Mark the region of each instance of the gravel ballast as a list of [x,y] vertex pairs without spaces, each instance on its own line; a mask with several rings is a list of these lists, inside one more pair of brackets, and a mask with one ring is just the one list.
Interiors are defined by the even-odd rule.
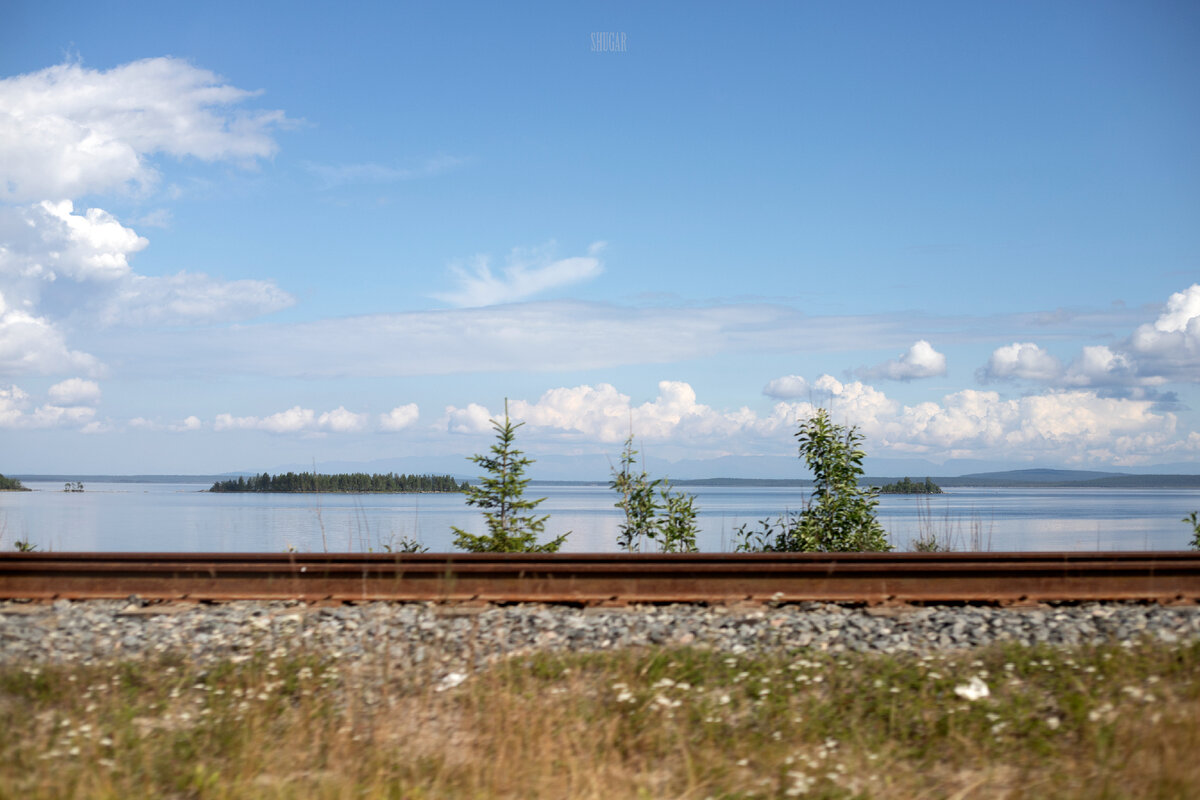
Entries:
[[1056,646],[1132,642],[1147,638],[1170,644],[1200,640],[1200,605],[1169,606],[1127,603],[1088,603],[1031,608],[1004,608],[985,606],[855,607],[823,602],[747,607],[679,605],[582,608],[533,604],[483,607],[381,602],[333,606],[244,601],[215,604],[148,604],[135,599],[117,601],[0,602],[0,664],[89,663],[147,659],[172,652],[200,664],[263,653],[275,656],[308,654],[345,659],[385,655],[390,664],[440,670],[483,666],[500,657],[537,650],[599,651],[625,648],[690,645],[737,654],[754,650],[811,648],[828,652],[918,653],[981,646],[1002,641]]

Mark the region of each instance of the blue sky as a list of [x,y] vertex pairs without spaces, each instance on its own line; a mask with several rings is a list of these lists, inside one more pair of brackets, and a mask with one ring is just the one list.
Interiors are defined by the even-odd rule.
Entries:
[[528,452],[568,477],[567,455],[602,466],[632,429],[661,468],[704,472],[705,460],[736,456],[772,474],[792,455],[795,424],[819,404],[863,430],[876,469],[956,472],[973,466],[1200,469],[1200,93],[1200,11],[1193,3],[916,3],[606,4],[16,3],[0,8],[0,472],[207,473],[314,463],[451,463],[488,445],[489,423],[508,397]]

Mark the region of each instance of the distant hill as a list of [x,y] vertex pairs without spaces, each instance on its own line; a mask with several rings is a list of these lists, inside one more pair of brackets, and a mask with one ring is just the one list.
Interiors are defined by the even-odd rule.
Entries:
[[[1172,474],[1137,474],[1076,470],[1036,469],[1024,469],[999,472],[977,473],[953,477],[932,477],[934,482],[944,487],[1076,488],[1200,488],[1200,475]],[[864,481],[873,485],[886,480],[873,478]]]
[[1126,473],[1077,470],[1043,469],[1038,468],[994,472],[972,473],[959,476],[958,480],[987,481],[993,480],[1004,481],[1019,481],[1023,483],[1066,483],[1114,477],[1123,477]]

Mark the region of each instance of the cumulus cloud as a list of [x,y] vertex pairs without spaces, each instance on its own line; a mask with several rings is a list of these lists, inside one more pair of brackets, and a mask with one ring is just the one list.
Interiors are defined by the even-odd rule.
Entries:
[[136,430],[182,432],[191,432],[201,430],[204,424],[196,415],[191,415],[178,422],[165,424],[141,417],[131,419],[125,424],[128,428]]
[[1054,381],[1063,375],[1063,367],[1059,360],[1035,343],[1015,343],[997,348],[990,357],[987,365],[978,372],[979,379],[984,382],[1017,379],[1039,381]]
[[[791,441],[797,422],[813,415],[819,407],[828,409],[837,422],[858,426],[866,436],[871,455],[920,455],[932,458],[990,458],[1039,459],[1061,462],[1136,464],[1173,452],[1192,453],[1194,436],[1179,436],[1176,415],[1159,409],[1152,401],[1103,396],[1087,390],[1057,390],[1008,400],[995,391],[965,390],[948,394],[939,400],[905,405],[862,381],[840,381],[827,374],[805,384],[812,390],[813,401],[779,402],[764,414],[745,408],[721,411],[700,401],[689,383],[660,381],[656,398],[639,404],[609,384],[553,388],[534,401],[515,400],[508,403],[511,417],[527,425],[527,434],[543,441],[610,444],[622,441],[632,431],[638,438],[713,454],[758,452]],[[439,424],[452,432],[480,434],[490,430],[488,409],[472,404],[464,408],[450,406]]]
[[74,428],[89,432],[99,432],[108,428],[95,420],[96,412],[94,408],[78,405],[47,403],[33,407],[33,401],[29,394],[13,384],[6,389],[0,387],[0,428],[15,429]]
[[902,354],[896,359],[890,360],[876,366],[859,370],[859,374],[865,378],[882,378],[902,381],[941,376],[945,375],[947,370],[945,355],[936,351],[928,341],[922,339],[914,343],[907,352]]
[[244,320],[293,305],[295,298],[270,281],[247,280],[221,281],[200,273],[181,272],[172,276],[150,277],[134,274],[128,258],[149,243],[103,210],[93,208],[77,214],[71,200],[54,203],[45,202],[26,208],[0,208],[0,287],[31,306],[42,305],[78,319],[102,325],[192,324]]
[[1107,346],[1085,346],[1078,357],[1068,366],[1064,376],[1064,382],[1070,386],[1094,386],[1131,385],[1141,382],[1137,375],[1136,363],[1124,353],[1114,351]]
[[93,355],[70,349],[61,330],[49,320],[22,310],[10,308],[6,305],[3,292],[0,292],[0,375],[69,373],[74,372],[97,376],[104,372],[104,366]]
[[[227,413],[220,414],[215,418],[213,428],[217,431],[258,430],[276,434],[302,434],[353,433],[366,430],[369,425],[370,415],[348,411],[344,406],[318,415],[314,410],[298,406],[263,417],[251,416],[237,416]],[[199,427],[198,419],[194,427]]]
[[71,378],[51,386],[48,391],[49,399],[57,404],[72,405],[98,403],[101,397],[101,391],[99,386],[96,382],[79,378]]
[[31,208],[26,219],[31,228],[38,232],[41,246],[27,256],[44,259],[45,278],[52,280],[59,274],[78,280],[110,280],[123,277],[131,272],[127,257],[149,246],[148,240],[120,224],[110,213],[98,208],[90,208],[77,215],[71,199],[58,202],[44,201]]
[[475,403],[471,403],[466,407],[461,409],[453,406],[447,406],[444,414],[440,423],[449,433],[464,434],[476,434],[490,431],[492,426],[490,421],[493,417],[486,407]]
[[410,403],[405,405],[396,407],[389,412],[380,415],[379,420],[380,429],[387,432],[394,432],[402,430],[414,424],[419,417],[419,410],[417,404]]
[[1200,284],[1194,284],[1184,290],[1171,295],[1162,314],[1153,322],[1139,326],[1128,341],[1128,350],[1137,360],[1139,373],[1144,376],[1155,376],[1200,382]]
[[588,255],[558,259],[553,258],[554,243],[530,250],[516,248],[511,252],[505,266],[499,275],[493,273],[489,256],[477,255],[469,266],[451,265],[450,270],[459,286],[457,291],[435,294],[435,298],[459,307],[476,307],[517,302],[549,290],[592,279],[602,272],[603,266],[599,256],[604,246],[604,242],[596,242],[589,247]]
[[78,64],[62,64],[32,73],[0,80],[0,200],[17,203],[76,197],[126,188],[144,189],[153,185],[159,176],[149,158],[160,153],[179,158],[189,156],[208,161],[229,160],[247,162],[272,156],[277,149],[271,132],[288,121],[281,111],[239,111],[235,107],[257,94],[224,84],[215,74],[174,58],[149,58],[103,71],[88,69]]
[[[721,412],[699,402],[692,385],[679,381],[660,381],[657,395],[653,400],[638,404],[610,384],[584,385],[551,389],[536,401],[514,400],[509,403],[510,416],[536,430],[553,433],[560,438],[579,441],[620,442],[632,432],[640,439],[658,441],[681,439],[710,442],[746,430],[778,427],[778,420],[761,420],[746,408],[728,412]],[[487,420],[493,416],[482,406],[471,404],[465,408],[448,407],[441,423],[448,431],[460,433],[481,433],[491,429]]]
[[1140,397],[1171,381],[1200,382],[1200,284],[1194,284],[1184,290],[1171,294],[1156,321],[1140,324],[1128,338],[1109,345],[1089,345],[1082,348],[1079,354],[1065,369],[1058,359],[1034,343],[1017,343],[996,349],[985,367],[976,373],[981,381],[1023,379],[1061,387],[1098,387],[1112,394]]
[[[219,281],[200,273],[148,278],[134,273],[129,260],[150,243],[103,208],[77,208],[74,199],[85,195],[152,186],[158,175],[153,159],[160,155],[249,163],[274,154],[273,130],[287,121],[279,111],[241,111],[236,107],[254,94],[225,85],[214,75],[177,59],[163,58],[135,62],[103,72],[70,63],[0,81],[0,203],[0,262],[0,374],[77,373],[95,377],[105,370],[96,357],[68,346],[68,332],[101,325],[194,324],[246,319],[286,307],[295,300],[269,281]],[[170,217],[165,208],[143,218],[145,224],[161,224]]]
[[349,433],[361,431],[367,427],[368,415],[349,411],[340,405],[337,409],[324,413],[317,418],[316,424],[319,429],[326,430],[337,433]]

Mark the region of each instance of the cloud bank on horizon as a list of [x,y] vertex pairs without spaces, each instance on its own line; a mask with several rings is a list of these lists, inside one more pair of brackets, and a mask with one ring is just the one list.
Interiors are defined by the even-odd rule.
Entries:
[[[276,193],[307,194],[325,210],[381,190],[426,193],[485,191],[486,156],[381,157],[371,153],[287,153],[293,141],[334,120],[271,108],[272,87],[247,89],[185,59],[156,55],[96,69],[74,60],[0,78],[0,427],[6,472],[73,471],[118,458],[109,471],[199,472],[268,467],[303,455],[367,461],[397,453],[470,453],[484,445],[506,394],[530,454],[615,452],[630,432],[668,458],[789,454],[796,423],[821,407],[862,430],[874,457],[1114,467],[1200,462],[1195,404],[1200,376],[1200,281],[1180,274],[1171,292],[1128,306],[1074,305],[1068,292],[1061,308],[1020,307],[988,314],[932,291],[921,313],[861,308],[775,292],[773,280],[742,266],[747,291],[737,298],[709,288],[699,251],[680,244],[678,262],[629,267],[635,236],[600,212],[583,233],[492,238],[489,251],[442,246],[433,262],[403,263],[404,242],[437,236],[438,221],[420,217],[400,235],[380,231],[388,258],[345,242],[342,261],[298,255],[256,261],[238,251],[264,253],[289,229],[263,217],[259,239],[239,240],[215,260],[180,267],[178,235],[223,237],[194,221],[226,184],[262,194],[244,207],[267,207]],[[675,291],[644,290],[659,269],[675,276]],[[385,273],[411,270],[413,289],[398,293]],[[329,283],[315,283],[313,271],[328,271]]]

